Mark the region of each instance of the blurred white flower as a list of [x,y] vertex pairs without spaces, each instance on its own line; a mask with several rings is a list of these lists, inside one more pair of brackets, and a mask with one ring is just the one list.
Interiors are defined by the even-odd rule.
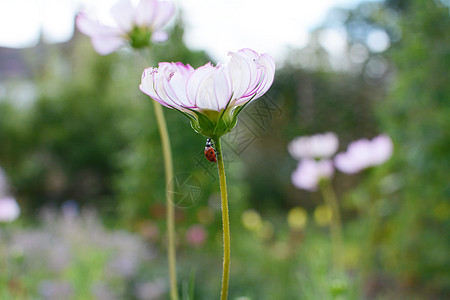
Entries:
[[100,55],[107,55],[117,50],[122,46],[128,43],[132,47],[136,49],[144,48],[155,42],[162,42],[168,39],[168,34],[162,29],[174,15],[175,7],[173,3],[165,1],[153,0],[140,0],[137,5],[133,5],[132,1],[128,0],[119,0],[111,9],[111,14],[115,23],[111,26],[107,25],[100,21],[95,17],[89,16],[85,13],[81,13],[77,16],[76,23],[79,30],[84,34],[90,37],[94,48]]
[[52,300],[72,298],[73,293],[73,289],[72,285],[68,282],[63,280],[57,280],[53,281],[49,280],[43,280],[39,285],[39,293],[46,299]]
[[295,159],[299,160],[303,158],[328,158],[334,154],[337,151],[339,143],[338,138],[336,134],[332,132],[328,132],[326,133],[313,135],[311,136],[301,136],[296,138],[288,144],[288,148],[289,152]]
[[19,217],[20,213],[20,208],[18,204],[14,198],[12,197],[3,197],[1,198],[0,199],[0,222],[11,222],[15,220]]
[[392,156],[393,150],[393,143],[389,136],[385,135],[380,135],[371,140],[365,139],[361,139],[351,143],[348,147],[346,152],[337,154],[335,158],[335,166],[342,172],[350,174],[356,173],[366,168],[384,163],[386,161]]
[[334,170],[333,165],[331,160],[326,159],[318,161],[311,159],[306,158],[300,161],[296,170],[292,174],[291,178],[293,185],[299,188],[311,191],[315,191],[321,179],[325,179],[329,178],[334,174]]

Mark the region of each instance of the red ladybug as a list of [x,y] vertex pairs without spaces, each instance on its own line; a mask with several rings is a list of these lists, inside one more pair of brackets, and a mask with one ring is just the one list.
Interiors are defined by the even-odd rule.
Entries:
[[213,147],[213,143],[211,139],[209,137],[206,142],[206,144],[204,152],[206,159],[211,162],[217,162],[215,150]]

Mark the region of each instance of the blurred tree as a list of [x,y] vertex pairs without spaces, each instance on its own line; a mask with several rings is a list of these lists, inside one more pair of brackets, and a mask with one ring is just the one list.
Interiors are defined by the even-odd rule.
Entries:
[[[127,138],[124,132],[119,130],[117,121],[123,114],[125,105],[121,103],[113,96],[111,76],[113,65],[113,57],[102,57],[97,59],[92,52],[79,48],[73,52],[64,45],[56,49],[41,45],[38,49],[34,49],[40,55],[28,59],[35,68],[35,83],[39,92],[38,98],[27,109],[16,107],[20,120],[9,117],[4,119],[7,123],[0,128],[8,138],[6,150],[1,159],[11,176],[14,187],[23,206],[33,211],[45,204],[57,204],[70,199],[83,203],[111,195],[112,188],[109,176],[118,169],[114,165],[113,154],[125,146]],[[34,50],[28,50],[30,55]]]
[[[366,43],[367,36],[375,29],[391,28],[385,24],[391,24],[389,17],[381,17],[387,9],[380,3],[363,3],[353,11],[338,9],[333,11],[325,24],[313,32],[309,43],[304,49],[292,49],[287,55],[283,67],[277,70],[275,81],[267,96],[278,105],[281,114],[269,121],[262,138],[257,139],[254,147],[250,148],[246,156],[246,180],[251,184],[251,201],[253,207],[291,207],[299,204],[312,208],[322,201],[319,194],[302,191],[294,188],[289,179],[296,163],[287,152],[287,144],[297,136],[332,131],[338,134],[341,150],[345,149],[349,142],[364,137],[371,138],[379,133],[379,127],[373,111],[373,106],[385,96],[390,67],[383,53],[371,52]],[[333,53],[323,36],[331,32],[344,38],[343,52]],[[337,174],[334,182],[340,194],[355,185],[355,178]],[[370,69],[376,64],[382,64],[383,68],[373,73]],[[384,21],[378,23],[375,14]],[[250,113],[255,109],[249,106]]]
[[[16,105],[14,97],[0,103],[0,138],[5,141],[0,150],[0,163],[10,175],[14,189],[25,211],[34,212],[43,205],[57,205],[71,198],[81,204],[94,205],[105,213],[119,214],[117,199],[122,207],[133,206],[147,218],[150,199],[158,198],[164,189],[158,188],[165,183],[161,172],[162,166],[160,148],[157,129],[152,120],[153,116],[151,99],[139,92],[138,87],[141,73],[148,63],[139,56],[126,50],[107,56],[101,56],[95,53],[86,37],[76,34],[74,40],[67,44],[58,46],[41,45],[25,52],[23,56],[32,70],[34,84],[38,92],[37,99],[26,108]],[[177,60],[189,62],[194,65],[205,64],[208,60],[204,52],[190,51],[184,44],[182,23],[178,22],[169,41],[161,46],[155,46],[150,53],[152,62],[164,60]],[[192,154],[205,147],[201,137],[197,137],[198,144],[180,145],[187,140],[175,131],[187,129],[187,119],[167,113],[175,147],[180,150],[193,150]],[[179,151],[174,150],[175,166],[184,161]],[[127,184],[134,181],[141,183],[134,187]],[[143,197],[136,197],[137,189]]]
[[[432,297],[445,297],[450,291],[450,241],[447,236],[450,229],[450,198],[449,171],[450,133],[448,125],[450,113],[450,87],[449,83],[450,57],[450,25],[449,8],[445,6],[443,1],[427,1],[416,0],[408,1],[408,5],[400,5],[401,1],[387,1],[399,3],[400,10],[401,41],[389,52],[396,68],[396,76],[387,100],[379,106],[378,115],[383,127],[392,137],[395,143],[395,154],[391,163],[382,173],[374,173],[368,183],[375,188],[380,199],[374,203],[373,218],[377,220],[370,236],[375,252],[373,258],[376,262],[373,270],[395,274],[397,280],[394,289],[409,291],[416,296],[420,294],[427,298]],[[393,280],[386,286],[378,286],[377,294],[381,295],[393,289]],[[379,184],[381,177],[394,171]]]

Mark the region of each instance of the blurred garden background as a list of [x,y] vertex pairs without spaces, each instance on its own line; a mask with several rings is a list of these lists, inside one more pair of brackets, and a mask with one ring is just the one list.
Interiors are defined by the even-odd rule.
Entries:
[[[229,299],[249,300],[282,299],[449,299],[450,288],[450,2],[442,0],[386,0],[382,1],[361,1],[350,9],[332,8],[322,25],[311,31],[306,46],[286,48],[282,58],[278,57],[274,84],[267,94],[250,105],[240,117],[238,126],[224,140],[229,190],[232,255]],[[15,199],[21,209],[18,218],[2,218],[0,225],[0,299],[168,299],[168,279],[165,231],[165,185],[160,140],[150,99],[138,90],[141,72],[149,65],[137,54],[125,49],[105,57],[95,53],[88,38],[76,31],[72,39],[66,43],[50,44],[42,40],[34,47],[23,49],[0,48],[0,197]],[[222,232],[217,167],[202,156],[206,138],[192,131],[188,119],[177,112],[165,109],[173,149],[176,216],[178,283],[183,299],[218,299],[222,262]],[[385,163],[354,174],[335,172],[330,182],[336,192],[341,212],[344,241],[342,267],[338,273],[333,268],[328,214],[320,191],[301,190],[293,185],[291,177],[299,162],[289,154],[288,145],[296,137],[334,131],[339,139],[339,152],[343,152],[352,141],[386,134],[393,140],[393,156]],[[152,66],[161,61],[180,61],[198,67],[214,59],[209,52],[190,49],[182,39],[189,27],[184,26],[182,11],[171,27],[169,41],[151,48]]]

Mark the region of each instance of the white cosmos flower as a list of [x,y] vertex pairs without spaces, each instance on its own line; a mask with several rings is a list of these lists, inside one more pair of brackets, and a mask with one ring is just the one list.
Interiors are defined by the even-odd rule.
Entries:
[[0,199],[0,222],[11,222],[15,220],[19,217],[20,213],[20,208],[18,204],[14,198],[10,197],[3,197],[1,198]]
[[296,170],[292,173],[291,178],[293,185],[299,188],[311,191],[315,191],[321,179],[329,179],[334,174],[334,170],[332,161],[328,159],[325,159],[318,161],[309,158],[305,158],[300,161],[298,165]]
[[229,131],[235,126],[237,116],[244,106],[265,94],[272,84],[274,79],[275,67],[274,59],[267,54],[259,54],[249,49],[243,49],[236,52],[229,52],[230,60],[227,64],[220,64],[213,66],[210,62],[196,69],[188,65],[180,63],[171,63],[165,62],[159,63],[158,68],[148,68],[143,72],[140,86],[140,90],[164,106],[181,111],[191,119],[191,123],[195,130],[209,137],[214,136],[218,137]]
[[339,143],[338,138],[336,134],[332,132],[328,132],[326,133],[313,135],[311,136],[301,136],[296,138],[288,144],[288,148],[289,152],[295,159],[299,160],[303,158],[327,158],[332,156],[338,149]]
[[380,135],[371,140],[365,139],[361,139],[351,143],[348,147],[346,152],[337,154],[335,158],[335,166],[342,172],[350,174],[356,173],[366,168],[384,163],[386,161],[392,156],[393,150],[393,143],[389,136],[385,135]]
[[162,29],[174,15],[175,9],[173,3],[165,1],[153,0],[140,0],[136,6],[129,0],[119,0],[111,9],[111,15],[114,21],[113,25],[107,25],[96,17],[83,13],[78,14],[76,21],[77,28],[84,34],[90,37],[94,48],[100,55],[106,55],[118,50],[122,45],[129,44],[134,48],[141,48],[149,46],[151,42],[161,42],[167,40],[168,34]]

